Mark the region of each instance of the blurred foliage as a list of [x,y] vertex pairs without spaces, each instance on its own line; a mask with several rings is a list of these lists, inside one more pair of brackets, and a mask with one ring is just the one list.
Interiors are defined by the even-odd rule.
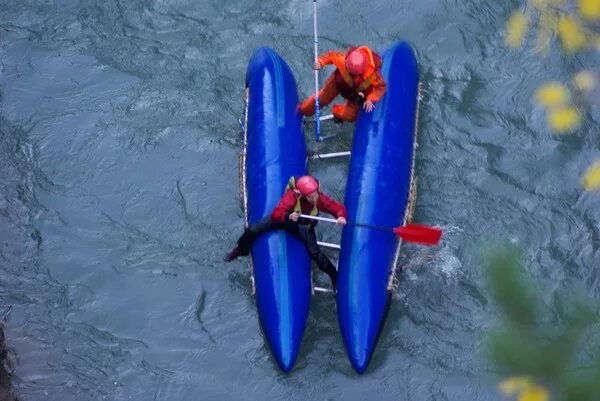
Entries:
[[[553,38],[557,38],[561,48],[568,55],[589,51],[600,54],[600,0],[528,0],[521,9],[513,11],[506,23],[505,44],[511,48],[519,48],[527,41],[530,31],[535,37],[535,50],[548,55]],[[535,100],[546,111],[546,124],[554,132],[558,134],[570,133],[581,125],[582,111],[586,103],[598,103],[598,70],[584,69],[575,74],[570,82],[564,84],[553,82],[542,84],[536,93]],[[600,190],[600,179],[597,167],[591,166],[580,180],[586,190]]]
[[545,388],[535,384],[530,378],[521,376],[523,377],[514,377],[506,380],[500,384],[500,389],[506,396],[517,396],[518,401],[547,401],[549,398],[549,393]]
[[577,367],[577,357],[581,350],[583,336],[592,324],[597,323],[596,312],[585,302],[573,300],[563,305],[559,323],[552,323],[548,313],[542,305],[541,296],[522,276],[523,271],[517,251],[511,248],[500,248],[490,254],[484,267],[488,287],[502,316],[499,327],[490,333],[487,343],[487,353],[491,360],[508,378],[499,385],[500,391],[509,397],[522,401],[548,401],[552,392],[554,400],[563,401],[600,401],[600,351],[594,358],[592,366],[584,367]]
[[586,188],[590,190],[600,190],[600,161],[596,161],[593,165],[589,167],[582,177],[582,185]]
[[545,84],[538,89],[536,93],[536,98],[537,102],[543,106],[548,107],[560,107],[564,105],[568,102],[570,98],[570,94],[567,88],[558,82],[550,82]]

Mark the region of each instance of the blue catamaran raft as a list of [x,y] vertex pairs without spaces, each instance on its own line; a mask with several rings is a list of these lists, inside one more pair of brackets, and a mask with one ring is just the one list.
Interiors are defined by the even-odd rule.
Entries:
[[[418,111],[419,79],[415,54],[406,42],[398,42],[383,52],[382,74],[387,84],[387,91],[372,113],[361,112],[355,126],[345,200],[349,220],[384,226],[405,224],[410,221],[415,198],[414,156],[416,147],[416,131]],[[280,199],[289,177],[307,174],[307,155],[301,117],[297,109],[298,99],[296,83],[289,67],[272,49],[264,47],[256,50],[249,63],[246,78],[246,105],[244,131],[244,149],[241,155],[241,190],[248,224],[256,222],[268,214]],[[343,228],[338,271],[337,310],[341,333],[352,365],[361,374],[368,365],[388,312],[401,242],[393,232],[383,232],[349,225]],[[306,324],[313,291],[309,256],[302,243],[289,233],[279,230],[262,235],[251,247],[253,284],[261,328],[278,364],[284,372],[290,371],[297,357]]]

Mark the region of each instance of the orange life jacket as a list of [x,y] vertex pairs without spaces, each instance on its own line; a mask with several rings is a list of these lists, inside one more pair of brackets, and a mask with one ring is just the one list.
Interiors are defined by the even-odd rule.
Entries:
[[[364,73],[357,77],[351,76],[347,70],[345,64],[345,56],[342,63],[335,63],[337,69],[334,76],[336,87],[342,96],[347,99],[358,103],[362,102],[372,92],[372,84],[379,78],[379,70],[382,64],[382,58],[376,53],[372,51],[366,46],[352,47],[348,49],[346,55],[355,50],[361,51],[367,58],[367,67]],[[364,94],[361,97],[359,93]]]

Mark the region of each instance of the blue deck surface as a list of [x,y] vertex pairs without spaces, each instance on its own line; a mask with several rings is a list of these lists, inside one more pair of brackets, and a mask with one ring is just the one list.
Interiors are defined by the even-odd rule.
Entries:
[[[246,85],[249,90],[247,133],[246,181],[248,201],[248,221],[253,224],[268,215],[281,197],[289,177],[293,175],[298,176],[306,174],[306,146],[301,124],[301,117],[297,109],[298,98],[295,80],[289,67],[273,49],[263,47],[256,50],[249,63],[246,78]],[[256,290],[256,301],[261,327],[278,365],[286,372],[291,370],[297,357],[308,317],[311,295],[310,260],[306,249],[297,238],[280,229],[263,235],[254,243],[251,250]]]
[[[399,226],[404,220],[409,200],[419,76],[416,58],[409,44],[399,41],[384,52],[382,72],[387,84],[387,91],[372,113],[361,112],[355,127],[345,198],[349,221],[390,227]],[[386,318],[391,295],[387,288],[399,239],[394,233],[377,231],[359,227],[347,226],[343,229],[340,254],[337,301],[337,309],[340,328],[350,361],[357,372],[362,373],[367,368]]]

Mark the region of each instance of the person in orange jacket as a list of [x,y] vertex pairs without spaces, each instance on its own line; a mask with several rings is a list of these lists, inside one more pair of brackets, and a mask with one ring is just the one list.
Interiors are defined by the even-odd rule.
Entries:
[[[365,111],[370,112],[374,109],[376,103],[385,94],[386,84],[380,72],[383,58],[366,46],[359,47],[350,47],[346,53],[339,51],[329,51],[318,57],[318,61],[314,64],[313,69],[319,70],[324,66],[332,64],[336,67],[336,71],[328,77],[323,87],[318,93],[320,106],[327,106],[339,95],[346,99],[345,104],[337,104],[332,107],[332,113],[336,119],[350,122],[355,121],[361,106]],[[299,105],[301,115],[310,116],[315,113],[315,103],[314,94]]]
[[277,229],[283,229],[297,236],[304,244],[312,260],[316,262],[317,266],[330,277],[335,292],[336,286],[337,272],[335,266],[323,252],[318,245],[314,228],[317,223],[313,220],[301,218],[299,214],[317,215],[320,210],[336,216],[338,224],[342,225],[346,224],[346,209],[343,204],[339,203],[320,191],[320,186],[317,180],[311,176],[303,176],[301,177],[290,177],[284,194],[270,214],[261,220],[248,226],[241,237],[237,240],[237,245],[228,253],[223,258],[225,262],[230,262],[240,256],[245,256],[249,254],[252,243],[263,233]]

